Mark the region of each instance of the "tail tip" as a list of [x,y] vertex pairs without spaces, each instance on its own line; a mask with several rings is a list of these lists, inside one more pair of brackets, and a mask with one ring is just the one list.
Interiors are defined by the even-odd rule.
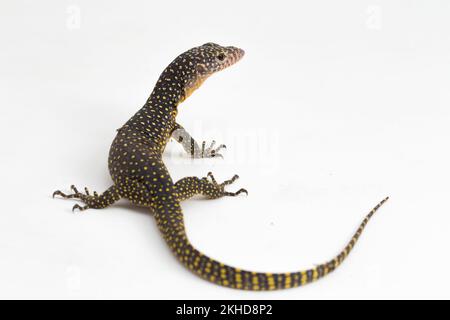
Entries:
[[387,201],[389,200],[389,196],[385,197],[379,204],[378,207],[382,205]]

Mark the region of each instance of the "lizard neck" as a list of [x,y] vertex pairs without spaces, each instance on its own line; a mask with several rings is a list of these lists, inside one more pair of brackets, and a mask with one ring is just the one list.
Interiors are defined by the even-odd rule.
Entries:
[[157,82],[153,91],[145,104],[125,125],[147,136],[149,140],[163,149],[169,139],[175,124],[179,103],[184,100],[185,94],[183,78],[179,75],[169,66],[161,75]]

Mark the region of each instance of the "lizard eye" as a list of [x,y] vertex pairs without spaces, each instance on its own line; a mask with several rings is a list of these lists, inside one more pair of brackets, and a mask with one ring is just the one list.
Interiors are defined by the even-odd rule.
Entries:
[[225,58],[225,54],[221,53],[217,55],[217,59],[220,61],[223,61]]

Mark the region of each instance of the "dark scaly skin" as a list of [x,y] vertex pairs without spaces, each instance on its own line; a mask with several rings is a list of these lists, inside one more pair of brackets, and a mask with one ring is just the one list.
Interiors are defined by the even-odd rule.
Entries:
[[345,248],[333,259],[308,270],[286,273],[262,273],[243,270],[223,264],[206,256],[193,247],[187,237],[180,202],[198,194],[211,198],[218,198],[224,196],[234,196],[247,191],[242,189],[234,193],[225,191],[224,187],[236,180],[238,176],[219,184],[210,172],[206,178],[185,177],[174,184],[162,160],[162,154],[167,143],[171,136],[181,143],[188,153],[193,157],[212,157],[220,155],[218,151],[225,146],[214,149],[214,143],[207,148],[204,142],[201,147],[176,121],[177,107],[185,99],[210,75],[237,62],[244,54],[243,50],[233,47],[223,47],[210,42],[202,46],[194,48],[178,56],[163,72],[146,104],[119,130],[111,146],[109,157],[109,169],[114,185],[99,196],[96,192],[92,196],[87,189],[82,194],[72,185],[73,194],[67,195],[58,190],[54,194],[62,197],[79,199],[84,202],[84,206],[75,205],[73,209],[104,208],[125,197],[134,204],[151,208],[154,214],[158,227],[169,246],[176,256],[185,266],[204,279],[226,287],[251,290],[273,290],[299,286],[315,281],[336,269],[349,254],[369,220],[375,212],[388,198],[380,202],[365,218]]

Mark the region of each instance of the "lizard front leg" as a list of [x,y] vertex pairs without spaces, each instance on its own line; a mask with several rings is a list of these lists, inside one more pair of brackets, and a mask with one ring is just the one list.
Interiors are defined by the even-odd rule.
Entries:
[[121,196],[117,187],[113,186],[109,188],[99,196],[94,190],[93,195],[90,194],[88,189],[85,187],[85,193],[79,192],[76,187],[72,184],[71,188],[73,192],[72,194],[66,194],[58,190],[53,193],[53,197],[58,195],[65,199],[77,199],[83,201],[85,205],[83,206],[76,204],[73,206],[72,211],[78,210],[83,211],[89,208],[100,209],[105,208],[111,205],[117,201],[121,198]]
[[204,158],[219,157],[224,158],[219,152],[219,150],[227,148],[223,143],[216,148],[214,148],[216,143],[214,139],[208,147],[206,147],[206,143],[204,140],[200,146],[193,137],[180,125],[176,123],[172,132],[171,137],[181,144],[186,152],[193,158]]
[[[181,179],[175,183],[175,187],[179,202],[190,198],[195,195],[200,194],[205,196],[211,199],[216,199],[225,196],[236,196],[242,193],[248,194],[247,190],[242,188],[235,192],[229,192],[225,191],[225,186],[231,184],[238,179],[237,174],[230,179],[223,182],[219,184],[215,179],[212,173],[210,171],[207,176],[203,178],[193,177],[186,177]],[[210,182],[207,177],[211,178]]]

